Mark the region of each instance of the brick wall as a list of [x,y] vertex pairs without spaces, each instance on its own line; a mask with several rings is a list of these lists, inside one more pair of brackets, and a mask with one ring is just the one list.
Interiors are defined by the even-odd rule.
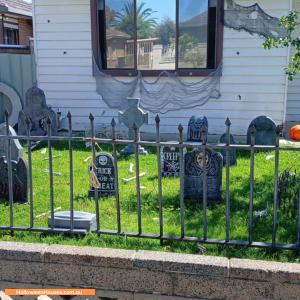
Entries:
[[195,255],[139,251],[132,251],[108,249],[51,245],[0,242],[0,290],[7,288],[29,288],[33,287],[44,288],[58,287],[91,288],[97,289],[98,299],[125,300],[169,300],[232,299],[239,300],[268,299],[272,300],[291,299],[300,299],[300,264],[282,263],[233,259]]
[[19,41],[20,45],[25,45],[29,46],[29,37],[33,37],[32,21],[30,20],[23,19],[19,19]]

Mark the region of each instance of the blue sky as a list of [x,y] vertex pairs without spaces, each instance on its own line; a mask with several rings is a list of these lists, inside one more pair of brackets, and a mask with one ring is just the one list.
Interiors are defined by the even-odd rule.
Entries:
[[[168,17],[175,20],[176,16],[175,7],[176,0],[138,0],[137,3],[145,2],[146,6],[144,7],[149,7],[156,11],[153,16],[157,18],[158,22],[164,18]],[[193,17],[198,15],[202,12],[206,10],[208,5],[207,2],[209,0],[180,0],[180,7],[181,23]],[[121,9],[128,0],[108,0],[105,4],[115,9]]]

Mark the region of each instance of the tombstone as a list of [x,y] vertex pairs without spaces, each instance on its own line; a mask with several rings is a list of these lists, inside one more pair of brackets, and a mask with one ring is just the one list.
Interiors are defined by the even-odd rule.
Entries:
[[[97,155],[96,158],[95,172],[100,185],[99,189],[98,190],[98,194],[101,196],[112,196],[116,194],[115,181],[115,162],[113,156],[109,154],[103,153]],[[89,197],[95,197],[95,191],[94,187],[90,187],[89,193]],[[90,166],[90,171],[92,171],[92,166]]]
[[40,89],[36,87],[33,87],[26,92],[26,100],[24,109],[19,113],[18,126],[18,135],[27,135],[27,131],[26,118],[28,117],[30,121],[30,132],[31,136],[43,136],[47,135],[47,118],[50,117],[51,121],[51,131],[52,135],[57,135],[57,118],[55,113],[52,109],[47,106],[46,102],[46,98],[44,92]]
[[[229,166],[233,166],[237,165],[236,149],[231,149],[229,152]],[[222,148],[221,153],[223,157],[223,165],[226,166],[227,154],[227,152],[224,148],[223,150]],[[223,144],[227,144],[227,134],[223,134],[220,139],[220,143]],[[233,135],[230,134],[230,144],[234,145],[235,143],[235,141]]]
[[274,121],[270,118],[266,116],[260,116],[252,121],[249,126],[247,134],[247,144],[250,145],[251,143],[251,139],[250,128],[254,126],[256,130],[255,141],[255,145],[276,145],[276,125]]
[[[74,211],[74,219],[73,217],[74,223],[74,229],[80,229],[90,231],[96,228],[96,215],[94,214],[88,213],[86,212]],[[53,227],[56,228],[69,229],[71,226],[71,212],[69,211],[65,211],[61,212],[58,212],[54,214],[54,218]],[[48,219],[48,227],[51,228],[52,226],[52,220],[50,216]]]
[[[28,169],[27,164],[21,157],[18,162],[14,161],[11,162],[12,172],[13,194],[13,202],[27,203],[27,193],[28,189],[27,182],[27,171]],[[4,157],[0,157],[0,198],[4,199],[9,200],[9,193],[8,172],[8,166],[7,161]]]
[[[119,112],[119,119],[129,130],[128,136],[129,140],[134,140],[135,136],[135,134],[133,129],[134,123],[139,128],[144,124],[148,124],[148,113],[145,113],[139,106],[139,100],[141,99],[135,98],[127,98],[128,102],[128,108],[123,112]],[[134,145],[130,144],[121,152],[125,155],[129,155],[134,154]],[[147,155],[147,151],[145,151],[143,147],[139,146],[139,153]],[[138,136],[138,141],[140,141],[140,136]]]
[[[184,191],[184,195],[186,199],[197,199],[195,200],[203,199],[203,167],[204,163],[203,159],[204,153],[202,150],[196,149],[191,152],[185,153],[185,162]],[[215,203],[219,202],[221,200],[222,184],[222,177],[223,159],[221,154],[213,151],[212,149],[206,148],[206,163],[207,185],[207,194],[208,204]]]
[[190,142],[202,142],[202,138],[201,134],[203,127],[209,128],[208,127],[208,121],[206,117],[201,118],[197,118],[194,116],[192,116],[189,122],[188,126],[187,141]]
[[[23,157],[23,150],[19,140],[15,139],[12,139],[11,142],[11,160],[15,161],[19,161],[19,159]],[[7,140],[3,138],[0,137],[0,157],[6,157],[7,155]],[[1,124],[0,127],[0,136],[2,135],[6,135],[6,126],[5,124]],[[16,133],[14,129],[10,126],[9,125],[9,130],[10,136],[16,136]]]
[[179,148],[178,148],[171,146],[166,146],[161,149],[161,154],[162,168],[161,172],[163,177],[174,177],[179,176],[180,170],[180,155]]

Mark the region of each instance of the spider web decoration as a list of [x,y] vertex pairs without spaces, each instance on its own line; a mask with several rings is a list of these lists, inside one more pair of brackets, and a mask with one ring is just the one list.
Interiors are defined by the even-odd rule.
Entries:
[[[107,74],[99,68],[94,59],[93,65],[94,69],[94,75],[96,79],[97,91],[109,108],[121,110],[127,108],[127,97],[140,97],[140,107],[151,113],[158,113],[163,114],[172,111],[191,109],[202,106],[212,99],[218,99],[221,97],[220,88],[220,80],[222,73],[222,62],[217,69],[208,76],[200,79],[190,78],[186,79],[167,71],[162,71],[157,78],[152,79],[145,79],[140,71],[137,76],[122,80]],[[285,37],[287,34],[286,30],[280,25],[279,19],[268,15],[257,3],[248,7],[242,6],[234,2],[234,0],[226,0],[226,4],[224,22],[225,26],[239,31],[243,30],[251,34],[256,34],[266,37],[270,36],[279,37]]]
[[268,14],[262,9],[258,3],[250,6],[243,6],[238,4],[232,0],[226,0],[226,4],[224,18],[224,24],[225,26],[239,31],[243,30],[251,34],[257,34],[261,36],[268,37],[283,38],[287,36],[287,32],[285,28],[281,26],[279,19]]
[[202,106],[211,99],[219,99],[221,95],[220,92],[220,81],[222,70],[222,64],[219,65],[217,69],[208,76],[197,80],[183,79],[176,75],[166,71],[161,72],[159,76],[153,80],[146,80],[139,71],[136,77],[126,80],[120,80],[103,72],[94,61],[94,75],[96,79],[97,91],[109,108],[116,109],[123,109],[127,107],[127,97],[137,97],[141,98],[139,106],[149,112],[163,114],[172,111],[176,111],[184,109],[191,109],[198,106]]

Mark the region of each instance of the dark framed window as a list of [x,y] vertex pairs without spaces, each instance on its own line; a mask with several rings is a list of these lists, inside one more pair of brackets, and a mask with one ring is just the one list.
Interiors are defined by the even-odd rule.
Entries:
[[144,75],[155,76],[164,70],[186,76],[203,76],[208,74],[218,66],[221,60],[223,47],[223,28],[222,24],[223,6],[223,0],[91,0],[92,18],[92,31],[93,53],[96,61],[102,70],[110,74],[118,76],[133,76],[139,69]]
[[11,45],[19,45],[19,31],[18,29],[8,28],[4,28],[4,44]]

